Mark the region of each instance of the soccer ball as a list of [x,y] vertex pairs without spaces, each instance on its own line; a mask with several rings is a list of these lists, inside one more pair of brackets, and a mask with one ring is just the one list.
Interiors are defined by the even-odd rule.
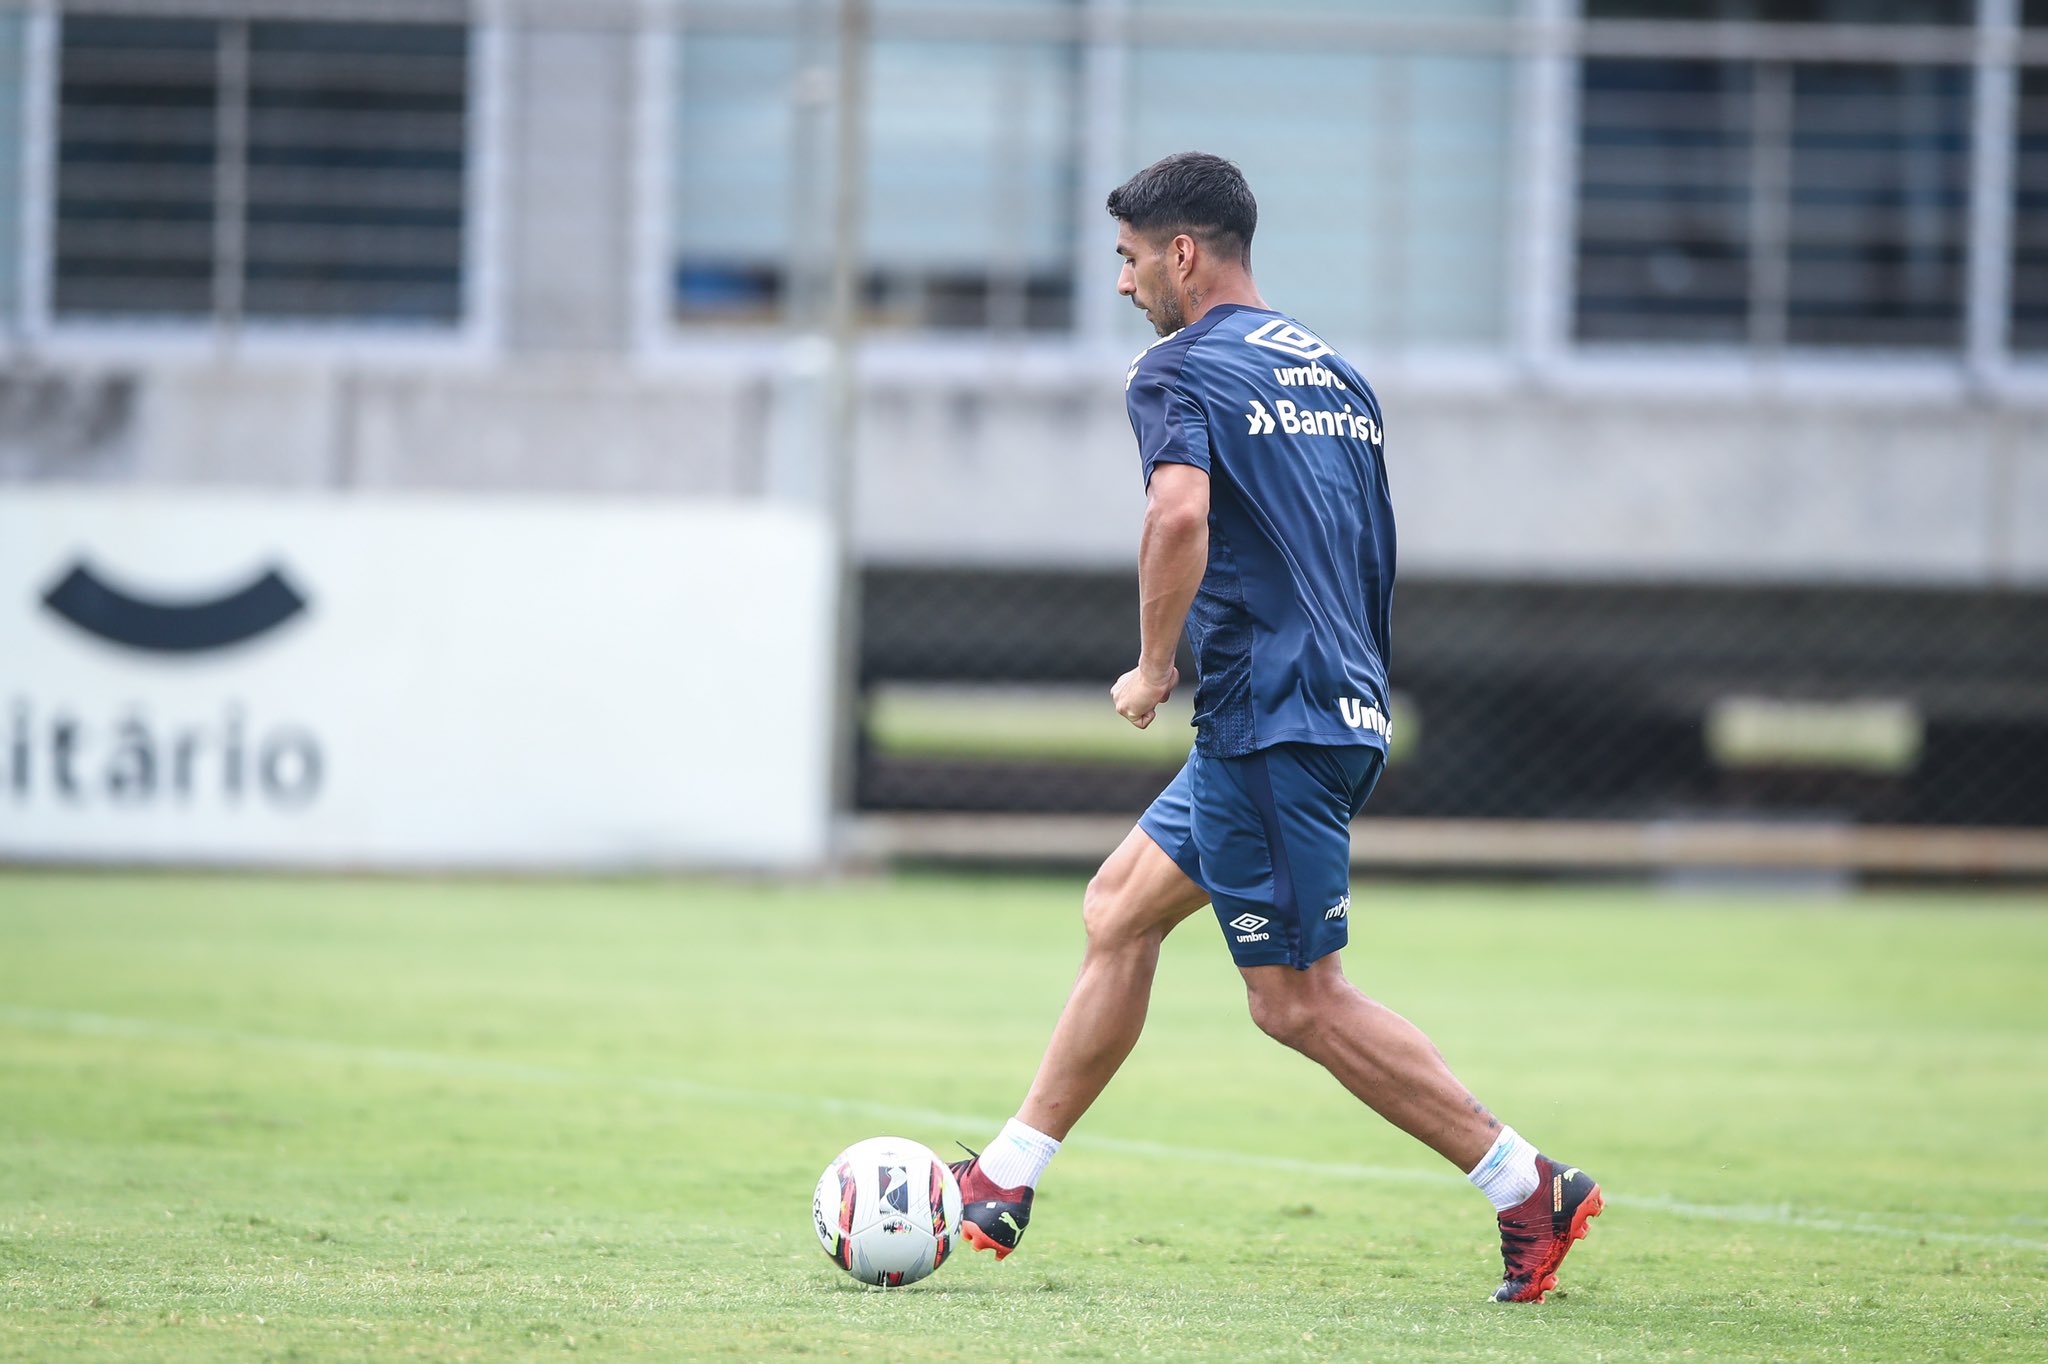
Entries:
[[830,1163],[817,1183],[813,1208],[815,1229],[827,1256],[863,1283],[894,1288],[916,1282],[934,1272],[952,1253],[962,1218],[962,1196],[952,1171],[930,1150],[912,1140],[880,1136],[853,1144]]

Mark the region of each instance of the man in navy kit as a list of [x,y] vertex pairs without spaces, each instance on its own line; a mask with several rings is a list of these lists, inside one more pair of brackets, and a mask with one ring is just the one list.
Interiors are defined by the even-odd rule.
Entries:
[[1390,731],[1386,667],[1395,542],[1378,401],[1355,369],[1297,321],[1266,306],[1249,271],[1257,204],[1237,167],[1213,155],[1186,152],[1155,163],[1108,196],[1122,265],[1118,284],[1162,337],[1131,364],[1125,388],[1148,498],[1140,546],[1141,645],[1138,663],[1111,688],[1116,711],[1142,729],[1179,682],[1173,658],[1184,624],[1198,665],[1194,747],[1186,765],[1090,882],[1083,902],[1086,945],[1081,971],[1022,1107],[987,1149],[958,1164],[968,1241],[1004,1258],[1022,1237],[1038,1176],[1136,1044],[1163,937],[1205,903],[1213,906],[1262,1031],[1320,1063],[1366,1105],[1458,1166],[1496,1206],[1505,1271],[1497,1301],[1540,1301],[1603,1198],[1590,1175],[1545,1157],[1468,1093],[1421,1030],[1352,987],[1337,962],[1349,926],[1349,827],[1382,773]]

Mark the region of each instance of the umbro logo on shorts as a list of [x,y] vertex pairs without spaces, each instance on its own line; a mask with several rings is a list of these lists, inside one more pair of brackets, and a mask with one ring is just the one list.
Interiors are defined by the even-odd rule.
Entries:
[[1272,934],[1261,931],[1269,923],[1268,919],[1247,912],[1230,921],[1227,926],[1241,931],[1234,940],[1240,944],[1269,940]]

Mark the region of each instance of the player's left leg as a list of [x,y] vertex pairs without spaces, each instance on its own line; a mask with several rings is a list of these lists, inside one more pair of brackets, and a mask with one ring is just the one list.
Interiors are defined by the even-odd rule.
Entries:
[[1344,977],[1334,952],[1301,969],[1277,965],[1243,968],[1253,1018],[1264,1032],[1323,1065],[1347,1090],[1388,1121],[1451,1161],[1494,1202],[1502,1241],[1504,1279],[1493,1295],[1497,1301],[1539,1301],[1557,1282],[1557,1271],[1573,1243],[1587,1234],[1589,1220],[1602,1210],[1603,1196],[1598,1184],[1581,1170],[1552,1160],[1502,1124],[1458,1081],[1433,1043],[1411,1022],[1361,993]]
[[1349,934],[1349,822],[1363,805],[1380,771],[1376,754],[1289,745],[1197,771],[1197,835],[1216,910],[1246,984],[1252,1016],[1264,1032],[1315,1060],[1372,1110],[1457,1165],[1492,1201],[1499,1216],[1505,1272],[1497,1299],[1535,1301],[1555,1283],[1558,1264],[1601,1207],[1600,1189],[1584,1172],[1552,1162],[1488,1111],[1453,1074],[1436,1046],[1413,1023],[1358,991],[1343,975],[1338,954]]
[[1466,1171],[1473,1168],[1498,1139],[1502,1125],[1457,1079],[1432,1041],[1410,1021],[1358,991],[1343,974],[1334,951],[1301,970],[1281,965],[1242,967],[1252,1018],[1265,1034],[1322,1064],[1344,1087],[1388,1121]]
[[1228,945],[1246,981],[1252,1015],[1263,1031],[1324,1065],[1363,1102],[1464,1169],[1470,1169],[1495,1141],[1501,1127],[1452,1074],[1435,1046],[1406,1019],[1363,995],[1345,979],[1337,960],[1349,926],[1350,821],[1374,787],[1385,762],[1377,750],[1290,744],[1234,759],[1198,763],[1191,776],[1194,836]]

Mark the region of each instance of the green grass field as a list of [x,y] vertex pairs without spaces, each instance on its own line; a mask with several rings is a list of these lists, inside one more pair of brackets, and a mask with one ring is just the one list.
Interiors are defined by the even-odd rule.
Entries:
[[1451,1172],[1254,1031],[1213,923],[1198,917],[1168,945],[1147,1040],[1049,1173],[1024,1250],[1006,1263],[963,1255],[921,1286],[867,1291],[829,1265],[809,1228],[809,1192],[825,1161],[850,1140],[890,1130],[940,1148],[989,1136],[1020,1095],[1076,963],[1078,880],[892,879],[834,885],[708,881],[516,884],[0,873],[0,1358],[25,1360],[986,1359],[1707,1360],[2048,1358],[2048,905],[2018,896],[1868,895],[1842,901],[1660,895],[1646,890],[1358,886],[1350,974],[1429,1030],[1476,1092],[1544,1147],[1597,1173],[1611,1201],[1546,1305],[1509,1309],[1485,1301],[1499,1268],[1489,1209]]

